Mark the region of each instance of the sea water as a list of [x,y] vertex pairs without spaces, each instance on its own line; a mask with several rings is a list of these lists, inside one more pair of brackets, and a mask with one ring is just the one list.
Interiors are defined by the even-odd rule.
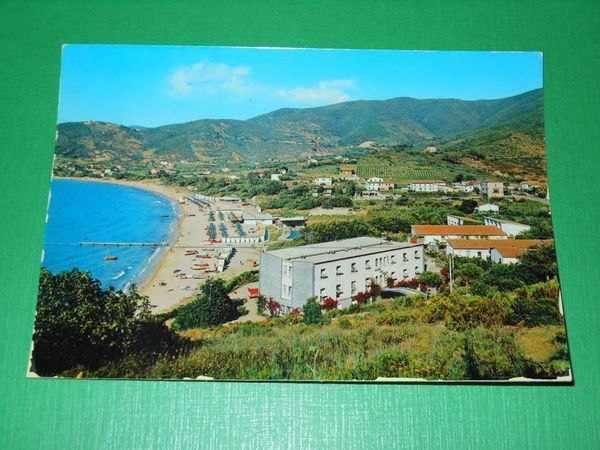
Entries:
[[[42,265],[54,273],[75,268],[91,272],[92,276],[100,280],[103,287],[127,290],[132,283],[140,284],[151,271],[164,247],[118,246],[81,246],[81,242],[140,243],[174,242],[178,209],[177,205],[164,196],[145,190],[119,184],[62,179],[52,181]],[[105,260],[109,256],[118,257],[113,261]]]

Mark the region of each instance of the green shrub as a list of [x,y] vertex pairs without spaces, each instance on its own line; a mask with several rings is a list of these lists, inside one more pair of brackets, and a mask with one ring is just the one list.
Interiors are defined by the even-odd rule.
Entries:
[[219,279],[208,279],[202,288],[201,294],[196,299],[189,303],[178,308],[175,314],[175,320],[173,324],[174,329],[181,330],[200,327],[213,327],[229,321],[235,318],[235,310],[234,305],[229,297],[223,280]]
[[465,331],[464,342],[464,349],[469,379],[478,380],[501,380],[524,375],[528,363],[522,351],[515,340],[513,334],[499,328],[485,329],[487,328],[479,327]]
[[322,318],[321,307],[317,301],[317,297],[310,297],[307,301],[303,308],[303,322],[309,325],[318,324],[322,323]]

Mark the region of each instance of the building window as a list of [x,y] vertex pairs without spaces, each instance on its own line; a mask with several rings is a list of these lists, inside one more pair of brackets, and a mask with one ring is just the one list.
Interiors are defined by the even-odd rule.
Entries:
[[415,268],[415,273],[416,275],[420,274],[419,268],[417,265]]
[[356,292],[356,281],[352,281],[351,284],[351,294],[355,294]]
[[336,298],[340,298],[340,297],[342,293],[341,289],[341,285],[337,284],[339,285],[336,285]]
[[416,259],[420,259],[419,252],[418,250],[415,250],[414,254],[414,258]]
[[406,262],[408,261],[407,254],[408,253],[403,253],[403,261]]
[[320,291],[320,298],[323,299],[326,297],[326,292],[325,288],[321,288]]
[[341,265],[340,265],[336,267],[336,275],[343,275],[342,268],[341,270]]
[[326,269],[321,269],[320,274],[320,278],[325,279],[323,278],[327,278]]
[[371,281],[370,278],[366,278],[365,281],[365,289],[368,289],[370,286]]
[[375,267],[378,267],[379,265],[379,263],[378,258],[375,258]]
[[391,264],[396,264],[395,255],[391,255],[390,260],[391,258]]
[[370,260],[366,260],[365,265],[366,269],[371,269]]
[[358,271],[356,267],[356,263],[352,263],[351,266],[351,272],[356,272]]
[[407,269],[403,269],[403,278],[406,278],[404,279],[408,278],[408,273]]

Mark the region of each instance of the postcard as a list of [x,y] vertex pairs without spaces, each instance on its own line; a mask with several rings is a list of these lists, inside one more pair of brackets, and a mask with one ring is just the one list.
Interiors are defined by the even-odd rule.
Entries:
[[543,54],[532,52],[404,51],[76,44],[63,46],[56,144],[29,371],[30,376],[48,377],[282,381],[469,381],[568,382],[572,380],[549,197],[544,138]]

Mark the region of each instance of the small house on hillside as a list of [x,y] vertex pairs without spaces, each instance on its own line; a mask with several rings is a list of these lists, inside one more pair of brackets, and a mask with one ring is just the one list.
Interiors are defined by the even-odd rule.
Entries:
[[418,192],[438,192],[443,188],[447,187],[446,182],[439,180],[416,180],[410,182],[408,186],[409,191]]
[[499,211],[499,206],[494,204],[486,203],[475,208],[475,211],[479,213],[485,213],[483,212],[490,213],[498,213]]
[[484,217],[485,224],[495,226],[501,229],[508,235],[513,237],[523,232],[529,231],[531,228],[531,226],[514,221],[509,220],[490,217]]

